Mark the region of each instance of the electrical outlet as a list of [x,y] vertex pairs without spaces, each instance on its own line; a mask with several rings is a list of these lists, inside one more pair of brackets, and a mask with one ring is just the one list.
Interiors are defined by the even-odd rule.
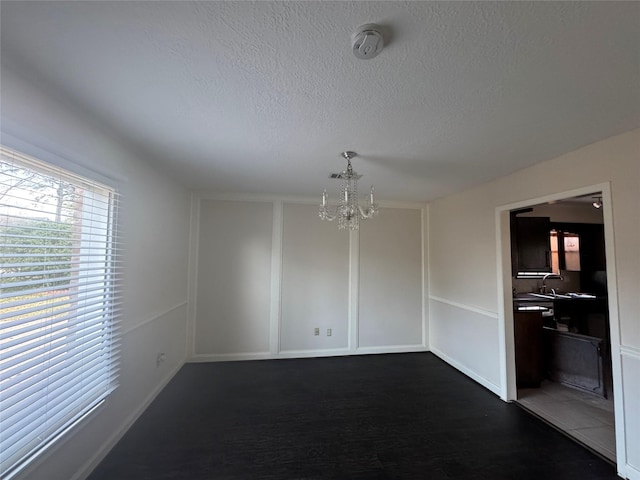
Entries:
[[326,332],[327,337],[328,336],[332,336],[332,329],[330,328],[328,328]]
[[156,361],[156,367],[159,367],[161,363],[163,363],[165,360],[165,353],[163,352],[161,352],[157,354]]
[[320,329],[318,328],[314,328],[314,336],[319,336],[320,334]]

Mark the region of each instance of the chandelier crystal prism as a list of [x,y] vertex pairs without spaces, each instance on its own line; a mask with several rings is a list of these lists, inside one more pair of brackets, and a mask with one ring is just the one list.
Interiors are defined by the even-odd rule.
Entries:
[[319,209],[319,215],[320,219],[329,221],[338,220],[338,228],[343,229],[358,230],[360,220],[367,219],[377,215],[379,211],[378,205],[374,202],[374,187],[371,186],[369,201],[366,208],[361,207],[358,203],[358,192],[357,185],[358,179],[362,177],[354,171],[351,164],[351,159],[357,155],[354,151],[346,151],[341,154],[347,161],[347,168],[339,174],[333,174],[329,177],[341,179],[341,187],[339,191],[339,201],[338,205],[335,209],[331,209],[328,205],[328,196],[325,188],[322,197],[322,203]]

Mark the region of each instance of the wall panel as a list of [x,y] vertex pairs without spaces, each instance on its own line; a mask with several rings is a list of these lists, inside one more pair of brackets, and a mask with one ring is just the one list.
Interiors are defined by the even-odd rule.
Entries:
[[196,317],[195,324],[195,355],[205,355],[239,353],[261,353],[269,351],[270,294],[273,204],[264,202],[241,202],[202,199],[200,205],[200,211]]
[[640,415],[637,413],[640,412],[640,349],[627,349],[622,356],[622,365],[623,375],[625,379],[623,392],[624,402],[625,417],[627,424],[626,448],[627,462],[636,475],[634,476],[629,475],[629,478],[640,478]]
[[495,354],[499,349],[498,338],[498,320],[497,315],[467,306],[453,304],[442,299],[432,298],[430,302],[430,311],[433,318],[438,320],[430,325],[431,350],[437,355],[495,393],[499,395],[501,385],[499,362]]
[[[283,208],[282,272],[280,339],[281,351],[322,350],[348,347],[349,267],[349,231],[338,230],[335,223],[323,222],[318,219],[316,205],[305,205],[285,204]],[[320,328],[320,336],[313,336],[314,328]],[[332,336],[327,336],[327,329],[331,329]]]
[[362,222],[359,235],[360,244],[359,255],[360,268],[359,288],[358,347],[369,347],[391,345],[414,345],[422,343],[422,237],[421,210],[411,209],[390,208],[384,210],[373,220]]

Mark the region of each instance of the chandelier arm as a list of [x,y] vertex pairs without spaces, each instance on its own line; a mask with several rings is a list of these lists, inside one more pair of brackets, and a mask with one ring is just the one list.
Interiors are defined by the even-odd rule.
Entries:
[[330,214],[328,209],[325,207],[321,206],[319,210],[318,217],[322,220],[332,221],[336,219],[338,215],[334,214]]
[[339,230],[342,229],[358,230],[360,221],[370,218],[377,215],[379,211],[378,204],[375,203],[373,185],[371,188],[369,200],[368,204],[366,208],[359,205],[358,198],[358,181],[361,176],[354,171],[351,163],[351,159],[356,156],[356,152],[346,151],[342,155],[347,161],[347,168],[340,174],[332,174],[331,178],[338,178],[342,179],[342,185],[339,191],[338,198],[338,205],[334,208],[330,208],[328,204],[328,196],[325,189],[322,195],[322,202],[318,211],[318,215],[321,220],[333,221],[337,220]]
[[340,217],[340,205],[334,209],[332,214],[328,205],[320,205],[318,215],[321,220],[333,221],[339,217]]
[[371,204],[366,208],[364,208],[360,206],[359,207],[361,218],[366,219],[372,218],[378,214],[378,209],[377,204]]

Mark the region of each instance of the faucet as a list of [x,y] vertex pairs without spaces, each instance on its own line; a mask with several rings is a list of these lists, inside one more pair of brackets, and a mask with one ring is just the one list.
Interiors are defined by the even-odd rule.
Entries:
[[[560,275],[552,272],[545,274],[542,278],[542,285],[540,288],[540,293],[546,293],[547,290],[546,281],[549,277],[552,277],[561,280],[564,278]],[[554,296],[556,295],[556,291],[552,287],[552,292]]]

